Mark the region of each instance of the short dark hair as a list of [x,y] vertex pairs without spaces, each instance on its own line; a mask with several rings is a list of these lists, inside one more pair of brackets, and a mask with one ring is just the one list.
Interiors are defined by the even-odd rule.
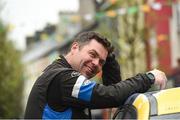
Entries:
[[88,43],[93,39],[94,39],[98,42],[104,46],[104,47],[108,52],[108,54],[112,53],[114,49],[114,48],[107,38],[104,37],[98,33],[94,31],[86,31],[88,32],[83,32],[79,34],[75,37],[73,42],[77,42],[81,45],[79,46],[82,47]]

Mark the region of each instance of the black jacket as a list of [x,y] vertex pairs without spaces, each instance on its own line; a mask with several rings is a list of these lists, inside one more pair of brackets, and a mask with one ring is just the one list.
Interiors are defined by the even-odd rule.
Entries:
[[25,118],[36,118],[63,119],[86,118],[88,118],[84,111],[85,108],[89,108],[93,109],[102,108],[117,107],[123,104],[128,97],[134,93],[147,91],[151,85],[150,81],[146,75],[147,74],[139,74],[126,80],[120,82],[116,84],[105,86],[102,84],[98,84],[94,82],[89,80],[82,75],[78,72],[73,69],[68,63],[62,55],[61,58],[56,60],[50,65],[46,68],[42,74],[37,80],[34,85],[30,94],[29,97],[25,113]]

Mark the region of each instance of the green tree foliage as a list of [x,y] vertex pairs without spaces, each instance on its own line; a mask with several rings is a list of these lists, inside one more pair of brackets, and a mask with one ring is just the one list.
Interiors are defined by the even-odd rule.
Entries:
[[119,24],[118,25],[120,39],[119,37],[119,43],[121,54],[121,68],[123,69],[124,73],[128,73],[128,74],[123,76],[127,77],[131,76],[139,72],[141,72],[145,71],[146,67],[145,58],[146,58],[145,53],[145,39],[146,41],[145,34],[145,30],[144,15],[143,11],[140,10],[140,6],[142,6],[143,5],[145,1],[143,0],[136,0],[132,1],[130,0],[126,0],[121,3],[120,8],[127,8],[127,13],[118,17]]
[[117,28],[118,24],[118,20],[116,15],[116,17],[108,17],[104,15],[102,15],[101,17],[101,11],[104,14],[109,10],[114,10],[117,5],[118,4],[111,5],[113,4],[111,4],[107,1],[106,0],[102,0],[100,4],[102,5],[98,7],[100,8],[95,11],[98,13],[96,17],[96,21],[98,21],[98,24],[99,22],[97,29],[96,27],[96,31],[100,32],[100,33],[108,38],[112,43],[115,48],[115,52],[117,57],[119,57],[119,50],[118,41],[119,37],[118,26]]
[[23,88],[22,69],[22,65],[20,60],[21,56],[20,52],[17,51],[13,45],[13,44],[11,41],[7,40],[7,31],[6,26],[5,28],[0,20],[0,118],[19,118],[22,113],[22,98]]
[[117,52],[117,58],[119,55],[119,61],[121,65],[121,67],[122,77],[125,78],[129,77],[135,74],[140,72],[144,72],[146,68],[146,64],[145,45],[145,41],[147,38],[145,30],[144,15],[143,11],[140,10],[140,6],[141,6],[146,2],[143,0],[120,0],[116,1],[113,5],[111,2],[107,1],[104,0],[98,12],[101,12],[105,14],[108,10],[116,11],[116,13],[118,9],[125,9],[127,13],[116,15],[118,16],[110,17],[104,16],[97,19],[100,23],[98,28],[96,29],[99,31],[109,38],[111,40],[115,47]]

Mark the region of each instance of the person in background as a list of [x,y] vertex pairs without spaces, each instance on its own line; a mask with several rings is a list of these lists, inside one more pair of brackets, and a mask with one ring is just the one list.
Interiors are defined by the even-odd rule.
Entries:
[[[75,37],[70,49],[66,54],[62,55],[45,69],[38,79],[36,81],[33,87],[29,96],[27,104],[24,118],[27,119],[90,119],[90,109],[99,109],[106,108],[117,107],[123,104],[128,97],[133,94],[138,92],[142,93],[147,91],[151,86],[153,84],[160,85],[161,89],[165,88],[166,82],[167,81],[166,76],[162,71],[156,69],[145,73],[140,73],[133,77],[129,78],[125,80],[121,80],[120,70],[119,65],[113,53],[113,48],[111,44],[108,39],[102,36],[98,33],[93,31],[87,31],[89,32],[84,32]],[[102,69],[102,77],[103,85],[90,80],[94,76],[101,71]]]

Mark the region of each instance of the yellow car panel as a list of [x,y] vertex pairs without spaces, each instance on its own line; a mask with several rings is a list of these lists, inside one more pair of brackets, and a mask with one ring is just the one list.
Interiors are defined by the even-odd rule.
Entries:
[[[135,119],[140,120],[159,119],[179,119],[180,117],[180,87],[175,87],[177,88],[173,88],[157,91],[155,91],[143,93],[137,93],[129,97],[126,101],[123,107],[119,108],[113,118],[118,119]],[[119,115],[118,113],[119,110]]]
[[137,97],[133,103],[134,106],[138,109],[137,113],[138,117],[138,119],[148,119],[149,113],[149,103],[148,99],[145,95],[141,94],[138,96]]
[[155,96],[157,101],[158,109],[158,115],[167,114],[180,112],[180,88],[173,88],[171,89],[163,90],[157,93],[156,93],[152,95]]

